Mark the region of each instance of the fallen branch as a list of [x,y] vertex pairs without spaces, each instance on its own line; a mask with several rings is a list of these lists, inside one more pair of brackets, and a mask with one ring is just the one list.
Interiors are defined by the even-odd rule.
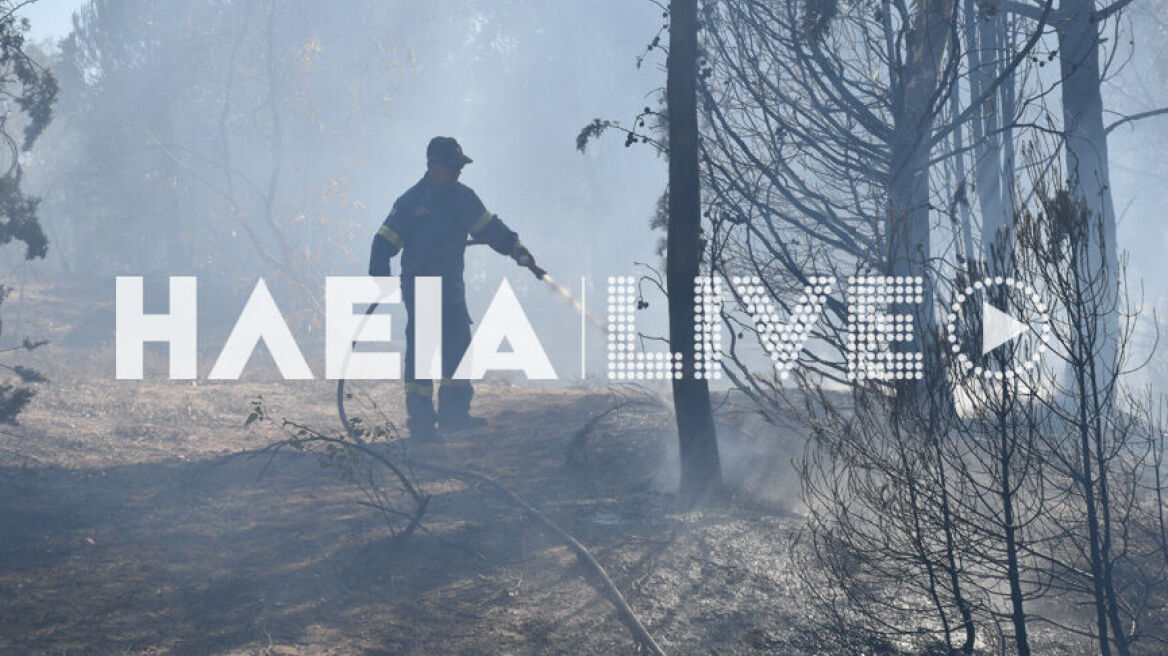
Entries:
[[601,565],[586,547],[565,530],[512,491],[489,477],[472,471],[429,462],[413,461],[412,465],[416,468],[455,477],[466,482],[475,482],[488,486],[500,494],[516,506],[522,509],[562,540],[575,554],[577,558],[594,576],[600,583],[604,595],[616,609],[622,621],[632,634],[635,640],[655,656],[664,656],[665,653],[635,614],[615,584]]
[[[568,532],[509,489],[485,475],[465,469],[410,459],[409,465],[416,469],[425,470],[484,485],[494,490],[542,524],[568,546],[574,553],[580,563],[586,567],[600,584],[602,593],[616,609],[622,622],[629,630],[638,644],[655,656],[665,656],[665,653],[631,608],[609,575],[589,550]],[[352,426],[344,407],[344,379],[339,382],[336,396],[339,416],[346,433],[352,441],[350,445],[376,458],[399,474],[401,470],[385,457],[370,450],[361,436]]]
[[[326,434],[303,424],[285,419],[277,425],[288,437],[273,443],[250,454],[255,455],[267,454],[268,458],[258,476],[262,477],[281,449],[288,448],[304,450],[311,445],[322,444],[332,451],[354,451],[381,464],[395,476],[413,504],[412,512],[394,509],[387,498],[381,495],[381,488],[370,472],[370,479],[362,488],[371,497],[369,502],[358,502],[379,510],[386,519],[394,541],[401,541],[407,538],[420,527],[431,497],[424,494],[415,486],[402,468],[363,438],[350,422],[346,422],[348,437]],[[270,421],[266,407],[262,398],[252,401],[252,411],[245,423],[245,427],[257,421],[264,422]],[[346,462],[348,480],[356,481],[356,473],[351,462]],[[404,528],[396,530],[392,517],[396,517],[405,522]],[[328,452],[316,452],[319,457],[333,461],[333,456]]]

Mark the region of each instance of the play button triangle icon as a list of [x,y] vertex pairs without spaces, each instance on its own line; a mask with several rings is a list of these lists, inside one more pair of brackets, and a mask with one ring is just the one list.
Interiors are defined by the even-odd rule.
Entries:
[[1027,332],[1028,326],[1024,323],[997,309],[987,302],[983,302],[982,347],[983,356],[1000,346]]

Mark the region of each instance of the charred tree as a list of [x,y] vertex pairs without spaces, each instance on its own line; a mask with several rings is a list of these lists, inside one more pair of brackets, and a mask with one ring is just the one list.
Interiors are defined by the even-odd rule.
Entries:
[[[1105,274],[1105,288],[1113,301],[1118,293],[1120,265],[1116,237],[1116,218],[1111,190],[1107,138],[1108,128],[1104,126],[1102,89],[1105,73],[1100,61],[1101,26],[1134,1],[1120,0],[1098,8],[1095,0],[1064,0],[1052,14],[1050,22],[1057,32],[1062,109],[1062,137],[1065,154],[1067,179],[1071,195],[1083,202],[1091,215],[1100,218],[1101,227],[1090,236],[1100,244],[1098,257],[1085,264]],[[1097,384],[1101,384],[1117,368],[1119,320],[1113,315],[1100,317],[1095,332],[1099,335],[1096,372]],[[1025,3],[1011,2],[1005,5],[1012,12],[1024,17],[1041,20],[1044,11]],[[1113,125],[1160,114],[1162,109],[1125,118]]]
[[[1008,276],[1012,273],[1014,177],[1014,149],[1011,125],[1015,119],[1015,72],[1006,68],[1015,48],[1008,27],[1009,14],[999,10],[995,11],[973,0],[964,0],[965,39],[968,61],[970,103],[977,110],[969,121],[973,138],[974,186],[980,210],[982,255],[980,259],[988,274]],[[994,270],[997,265],[1004,266],[1002,270]]]
[[[927,275],[931,268],[930,211],[930,148],[935,119],[939,111],[938,100],[949,35],[952,29],[953,5],[947,0],[929,0],[918,4],[906,37],[906,57],[892,114],[892,137],[889,144],[890,176],[888,196],[889,275],[912,277],[926,275],[923,300],[914,316],[916,340],[913,350],[920,349],[930,360],[937,350],[932,277]],[[928,385],[908,384],[901,386],[905,402],[918,403],[927,388],[937,395],[946,388],[941,379],[934,378],[941,367],[925,366]]]
[[696,0],[673,0],[670,5],[669,52],[667,63],[667,94],[669,150],[669,185],[666,272],[669,303],[669,337],[672,351],[682,354],[683,368],[681,377],[673,379],[673,396],[678,432],[681,467],[680,497],[684,505],[691,505],[721,485],[720,463],[707,380],[696,375],[694,333],[695,302],[694,282],[699,275],[702,255],[701,211],[696,86],[698,48]]

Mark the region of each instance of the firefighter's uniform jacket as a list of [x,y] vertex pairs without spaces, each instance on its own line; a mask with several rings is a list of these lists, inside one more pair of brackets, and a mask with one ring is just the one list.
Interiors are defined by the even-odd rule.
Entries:
[[[402,251],[401,278],[403,301],[407,310],[405,371],[407,411],[411,430],[433,426],[440,414],[444,422],[468,415],[473,389],[468,381],[451,379],[470,342],[470,318],[467,310],[463,277],[465,251],[469,238],[486,244],[501,254],[511,254],[518,240],[517,235],[485,207],[473,190],[459,182],[446,189],[435,187],[426,176],[398,198],[373,240],[369,271],[372,276],[390,276],[390,258]],[[437,414],[432,401],[433,381],[414,379],[414,279],[419,276],[433,276],[442,278],[442,376]]]

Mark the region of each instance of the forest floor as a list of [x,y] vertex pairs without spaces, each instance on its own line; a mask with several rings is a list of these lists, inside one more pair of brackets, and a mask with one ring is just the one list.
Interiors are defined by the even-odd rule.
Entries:
[[[289,418],[326,432],[340,433],[332,383],[267,381],[115,381],[112,374],[112,309],[106,304],[38,290],[21,332],[53,342],[20,360],[49,374],[17,426],[3,428],[0,442],[0,654],[636,654],[631,636],[568,549],[548,531],[494,493],[441,475],[417,472],[419,486],[431,499],[421,531],[397,543],[359,488],[310,453],[283,451],[272,460],[249,453],[281,437],[273,422],[244,425],[252,400],[262,396],[272,418]],[[484,430],[449,435],[442,461],[492,476],[567,529],[594,553],[667,654],[815,654],[818,640],[800,613],[791,551],[799,526],[790,501],[798,496],[788,462],[802,440],[796,432],[762,424],[748,410],[720,407],[722,453],[731,493],[702,511],[679,512],[672,492],[677,484],[674,428],[667,408],[637,390],[517,387],[499,381],[479,384],[474,410],[492,421]],[[403,417],[401,383],[354,385],[361,395],[377,399],[390,419]]]

